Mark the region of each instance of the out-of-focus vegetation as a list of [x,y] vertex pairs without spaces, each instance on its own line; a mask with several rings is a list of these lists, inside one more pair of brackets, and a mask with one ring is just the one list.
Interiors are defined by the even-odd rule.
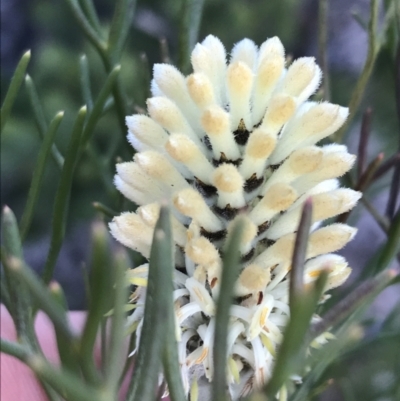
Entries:
[[[7,41],[10,50],[2,55],[1,96],[2,103],[17,61],[26,49],[33,49],[28,72],[36,88],[47,124],[59,110],[65,111],[55,142],[62,155],[66,154],[76,115],[86,99],[81,90],[82,65],[87,61],[92,96],[96,99],[108,74],[101,59],[79,28],[66,1],[15,0],[16,5],[8,15],[11,20],[17,12],[20,25],[19,35],[2,30],[2,41]],[[288,52],[288,56],[318,55],[318,0],[286,0],[276,1],[254,0],[204,0],[199,39],[211,33],[218,36],[229,50],[240,39],[247,37],[259,44],[268,37],[279,36]],[[181,58],[182,11],[186,0],[139,0],[123,53],[119,81],[126,114],[131,114],[144,109],[149,90],[152,64],[169,60],[178,65]],[[360,330],[368,335],[343,356],[337,359],[318,381],[322,389],[328,380],[333,379],[336,385],[331,400],[396,401],[400,399],[400,343],[399,310],[398,306],[378,329],[372,330],[363,322]],[[366,165],[382,151],[386,160],[399,151],[399,104],[396,100],[400,87],[395,78],[399,68],[399,14],[394,16],[396,1],[388,0],[380,3],[379,38],[382,44],[370,79],[354,120],[345,133],[344,142],[356,153],[358,145],[361,117],[368,106],[373,110]],[[125,129],[110,97],[104,114],[96,125],[90,145],[82,154],[73,178],[67,228],[67,235],[75,224],[91,222],[100,212],[93,207],[93,202],[99,202],[117,213],[135,207],[122,198],[111,183],[118,158],[125,160],[132,158],[133,150],[127,142]],[[351,1],[328,1],[328,59],[331,101],[343,105],[348,104],[366,57],[368,38],[369,1],[357,0]],[[32,175],[42,143],[26,86],[23,84],[1,138],[1,203],[9,205],[20,221],[25,205]],[[35,241],[50,234],[54,201],[60,177],[60,167],[49,157],[27,240]],[[100,18],[100,31],[108,32],[114,7],[113,1],[97,0],[95,6]],[[391,172],[369,187],[365,195],[370,198],[387,193],[392,180]],[[363,209],[361,204],[350,217],[355,224]],[[313,399],[328,399],[329,395],[316,395]],[[162,39],[167,42],[168,54],[165,45],[159,45]],[[358,272],[366,266],[354,265]],[[360,233],[361,238],[372,239],[364,233]],[[394,14],[387,20],[388,10]],[[386,212],[381,205],[380,215]],[[351,10],[358,15],[351,17]]]
[[[73,115],[84,102],[80,90],[79,58],[83,54],[87,55],[92,90],[95,97],[105,77],[105,72],[100,59],[74,22],[72,14],[66,3],[60,0],[52,2],[40,1],[27,2],[19,0],[15,11],[25,15],[27,27],[21,26],[21,32],[27,32],[16,48],[7,55],[13,61],[3,62],[1,85],[3,98],[14,67],[23,50],[32,48],[32,57],[28,71],[36,86],[47,120],[59,110],[65,110],[65,116],[57,135],[56,142],[61,151],[65,151],[73,122]],[[317,2],[287,0],[276,2],[256,0],[240,0],[226,1],[210,0],[205,2],[199,38],[211,33],[219,37],[229,50],[240,38],[248,37],[259,44],[267,38],[275,35],[280,37],[290,56],[317,55]],[[167,40],[172,61],[176,64],[178,57],[180,1],[147,0],[138,2],[134,24],[129,33],[122,61],[121,86],[127,97],[127,113],[133,114],[136,106],[145,108],[145,100],[149,92],[149,78],[152,64],[162,61],[159,40],[164,36]],[[11,204],[18,217],[22,212],[33,169],[40,144],[40,140],[25,87],[19,94],[10,119],[2,136],[1,168],[2,172],[1,204]],[[104,173],[113,174],[115,158],[120,156],[127,160],[133,153],[111,110],[97,125],[94,139],[97,153],[107,158],[107,168],[100,171],[87,155],[81,159],[75,178],[69,223],[93,218],[95,211],[91,204],[93,201],[108,202],[113,209],[119,209],[119,198],[113,189],[104,185]],[[397,129],[394,96],[393,50],[389,47],[380,54],[361,109],[372,107],[374,112],[371,156],[383,150],[389,157],[395,149],[397,138],[394,134]],[[331,102],[342,104],[347,103],[359,71],[350,70],[342,49],[328,47],[329,59],[333,65],[331,69]],[[48,233],[50,221],[49,216],[59,172],[52,161],[47,169],[32,227],[30,238]],[[112,7],[110,2],[99,0],[95,3],[105,30],[110,21]],[[363,1],[355,1],[352,8],[338,2],[330,8],[340,7],[343,12],[361,9],[364,20],[368,19],[368,9]],[[358,29],[359,49],[354,49],[362,59],[365,55],[367,33]],[[330,19],[329,31],[335,34],[342,29],[343,21]],[[8,32],[3,32],[3,41],[13,41]],[[141,62],[142,53],[147,54],[148,64]],[[338,45],[348,47],[347,39],[343,39]],[[347,21],[352,17],[340,15]],[[335,57],[343,61],[339,66]]]

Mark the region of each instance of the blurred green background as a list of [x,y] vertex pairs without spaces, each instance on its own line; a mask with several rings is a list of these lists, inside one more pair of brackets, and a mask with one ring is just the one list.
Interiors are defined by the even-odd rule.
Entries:
[[[57,0],[1,0],[1,98],[2,102],[16,63],[26,49],[33,49],[28,72],[35,83],[48,122],[60,109],[67,113],[55,139],[61,153],[65,153],[76,112],[84,104],[80,83],[79,57],[86,53],[89,62],[91,86],[94,98],[107,77],[100,59],[77,25],[65,1]],[[94,201],[101,202],[117,212],[135,207],[122,199],[112,186],[116,159],[128,160],[133,154],[112,107],[96,126],[93,142],[95,158],[86,153],[79,164],[74,178],[66,240],[58,261],[55,277],[65,289],[71,309],[84,309],[85,301],[81,267],[86,260],[90,242],[89,225],[99,215],[92,205]],[[260,44],[268,37],[279,36],[290,56],[317,56],[318,23],[318,0],[205,0],[199,39],[211,34],[218,36],[229,51],[237,40],[247,37]],[[320,400],[357,400],[400,401],[400,335],[399,308],[381,325],[400,290],[398,285],[389,295],[381,295],[381,306],[375,314],[380,323],[365,329],[370,339],[368,347],[353,352],[345,359],[339,359],[325,376],[336,377],[334,386]],[[149,93],[149,79],[152,64],[163,61],[159,39],[166,38],[173,63],[177,63],[182,0],[143,0],[138,2],[122,60],[121,85],[126,96],[127,112],[131,114],[145,106],[145,100]],[[330,0],[329,5],[328,30],[328,58],[332,102],[346,105],[363,66],[367,49],[367,34],[353,16],[354,11],[363,22],[368,20],[369,0]],[[21,89],[1,140],[1,204],[10,206],[19,219],[24,208],[33,169],[41,142],[25,88]],[[360,109],[373,108],[372,132],[368,152],[369,161],[382,151],[388,157],[394,154],[398,146],[399,123],[396,118],[393,44],[389,40],[380,53]],[[26,260],[40,272],[48,247],[53,203],[60,173],[54,161],[50,159],[26,246]],[[346,254],[356,272],[362,269],[384,239],[379,228],[360,206],[352,215],[352,223],[362,225],[363,229]],[[367,194],[379,210],[384,211],[390,178],[389,174],[372,187]],[[113,1],[96,0],[95,5],[105,30],[109,26],[113,10]],[[356,153],[360,126],[360,111],[346,135],[345,142]],[[380,19],[384,19],[383,1]],[[147,55],[148,63],[143,62],[143,54]]]
[[[2,61],[1,88],[2,99],[18,59],[27,48],[32,49],[32,57],[28,71],[36,85],[47,119],[51,119],[57,111],[64,110],[66,114],[56,139],[57,146],[64,152],[75,113],[83,103],[80,87],[79,56],[84,53],[88,55],[93,95],[97,94],[106,74],[99,58],[78,27],[66,3],[60,0],[46,1],[31,1],[15,0],[11,2],[2,1]],[[295,56],[317,56],[317,22],[318,6],[316,1],[210,0],[206,0],[200,32],[200,40],[210,33],[218,36],[229,50],[240,38],[247,37],[260,44],[268,37],[279,36],[289,54]],[[179,30],[180,1],[147,0],[138,2],[136,13],[122,62],[122,86],[127,96],[128,112],[134,114],[134,106],[144,107],[148,91],[146,77],[151,73],[140,60],[141,53],[146,53],[150,65],[161,61],[159,38],[166,37],[172,60],[176,62]],[[350,14],[357,10],[363,19],[368,20],[368,1],[346,1],[338,0],[330,3],[328,56],[331,69],[331,102],[346,105],[365,58],[367,43],[367,35]],[[2,173],[1,202],[9,204],[18,216],[23,208],[40,141],[25,89],[20,92],[2,139],[1,169]],[[389,157],[396,147],[397,120],[395,115],[393,56],[389,51],[383,51],[379,59],[361,109],[370,106],[374,112],[372,145],[369,150],[371,157],[383,150]],[[92,219],[95,213],[91,201],[109,201],[102,178],[89,158],[83,158],[75,176],[70,222]],[[116,140],[120,142],[113,156],[127,157],[132,153],[116,121],[114,113],[109,112],[96,127],[95,140],[99,153],[103,155]],[[48,232],[50,222],[49,215],[57,182],[57,170],[51,162],[48,167],[30,238],[34,238]],[[109,25],[113,9],[110,1],[98,0],[95,4],[105,28]],[[358,138],[356,132],[349,145],[354,149]],[[113,174],[112,159],[108,173]],[[118,200],[109,206],[116,208]],[[343,35],[343,29],[349,36]]]

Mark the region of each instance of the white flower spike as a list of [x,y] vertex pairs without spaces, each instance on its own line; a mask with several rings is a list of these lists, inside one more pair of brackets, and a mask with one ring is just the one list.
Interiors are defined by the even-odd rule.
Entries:
[[[320,222],[352,209],[362,195],[358,192],[338,187],[337,179],[352,167],[356,157],[348,153],[345,146],[333,144],[320,147],[317,143],[335,132],[347,118],[348,110],[337,105],[306,101],[317,89],[321,80],[321,71],[313,58],[300,58],[286,68],[284,49],[278,37],[270,38],[258,48],[251,40],[245,39],[235,45],[229,61],[221,41],[210,35],[193,49],[191,59],[194,72],[186,78],[172,65],[158,64],[154,66],[153,97],[147,101],[148,115],[127,116],[128,140],[137,151],[133,162],[118,164],[115,185],[128,198],[140,206],[136,213],[123,213],[110,223],[111,234],[121,243],[149,257],[152,237],[161,199],[170,198],[173,207],[171,220],[176,259],[174,298],[181,372],[186,394],[196,388],[201,376],[211,382],[213,378],[212,346],[215,322],[215,305],[218,295],[222,267],[221,250],[225,240],[230,234],[232,221],[240,214],[245,216],[245,228],[240,250],[242,257],[242,268],[234,289],[235,300],[232,306],[228,338],[228,379],[231,396],[235,399],[264,384],[269,378],[289,315],[289,272],[295,237],[304,201],[309,197],[313,197],[314,209],[304,274],[305,285],[314,282],[322,270],[330,271],[325,291],[341,285],[351,272],[344,258],[331,253],[342,248],[355,234],[355,229],[343,224],[321,226]],[[130,274],[131,282],[137,285],[135,301],[138,307],[129,318],[129,324],[135,326],[139,338],[141,332],[148,264],[135,268]]]

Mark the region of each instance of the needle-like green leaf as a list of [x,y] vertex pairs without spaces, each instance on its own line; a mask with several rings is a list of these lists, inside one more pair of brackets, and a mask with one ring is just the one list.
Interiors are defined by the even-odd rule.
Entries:
[[24,78],[26,70],[30,60],[31,54],[30,49],[24,53],[19,62],[17,66],[13,76],[2,106],[0,114],[0,132],[2,132],[10,113],[15,100]]

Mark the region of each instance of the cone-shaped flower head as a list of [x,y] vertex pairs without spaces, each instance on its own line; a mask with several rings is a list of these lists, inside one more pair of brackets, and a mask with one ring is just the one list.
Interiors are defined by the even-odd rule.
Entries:
[[[339,188],[337,179],[351,168],[355,159],[343,145],[316,146],[318,142],[334,133],[347,120],[347,108],[324,102],[320,103],[307,100],[319,87],[321,72],[313,58],[300,58],[286,68],[284,49],[278,37],[269,39],[258,48],[252,41],[245,39],[235,45],[228,62],[224,47],[217,37],[209,36],[194,47],[191,57],[194,72],[186,78],[172,65],[160,64],[154,65],[153,96],[147,102],[148,115],[127,116],[128,139],[137,151],[132,162],[118,164],[115,185],[126,197],[140,206],[136,213],[125,213],[114,219],[110,226],[113,236],[123,244],[149,257],[153,230],[158,217],[160,199],[169,198],[173,206],[172,222],[176,264],[174,296],[182,378],[188,393],[195,372],[211,381],[213,377],[213,347],[215,308],[221,277],[221,249],[236,216],[242,215],[246,223],[240,247],[242,266],[235,288],[235,301],[232,307],[228,343],[228,378],[234,399],[268,380],[289,314],[288,298],[288,278],[295,237],[304,201],[312,196],[314,206],[312,231],[309,241],[304,280],[306,284],[315,281],[322,269],[330,271],[326,291],[343,283],[351,272],[344,258],[331,253],[342,248],[355,234],[355,229],[343,224],[333,224],[323,227],[318,223],[354,208],[361,194],[349,189]],[[130,272],[131,282],[137,286],[134,296],[138,305],[128,321],[136,326],[139,337],[143,313],[148,265],[143,265]]]

